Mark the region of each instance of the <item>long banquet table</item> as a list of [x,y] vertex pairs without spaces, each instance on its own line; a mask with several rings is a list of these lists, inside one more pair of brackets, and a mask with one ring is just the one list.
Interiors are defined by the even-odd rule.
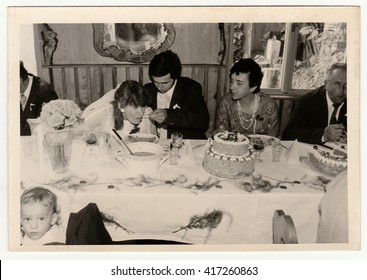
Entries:
[[[53,176],[46,152],[40,153],[34,144],[32,155],[21,150],[21,171],[22,189],[39,185],[47,187],[57,194],[63,219],[63,226],[65,230],[70,212],[76,213],[91,202],[96,203],[100,211],[106,214],[120,225],[106,224],[107,229],[114,241],[133,239],[164,239],[180,241],[196,244],[272,244],[272,219],[274,211],[280,209],[292,216],[296,227],[299,243],[315,243],[318,223],[318,205],[324,192],[323,188],[314,183],[320,174],[301,163],[287,161],[285,155],[287,150],[283,148],[280,162],[271,162],[271,147],[267,147],[261,156],[262,162],[256,162],[254,175],[270,181],[274,185],[280,180],[287,181],[280,183],[281,188],[277,187],[268,192],[260,190],[249,192],[243,188],[244,179],[231,180],[217,177],[208,173],[202,165],[206,140],[185,140],[185,148],[177,165],[171,165],[168,160],[161,165],[158,175],[154,178],[142,174],[131,178],[125,166],[117,161],[105,143],[100,144],[97,155],[91,157],[86,154],[86,145],[79,136],[73,140],[71,164],[67,179],[62,180]],[[25,147],[24,142],[33,137],[21,137],[21,148]],[[305,153],[307,145],[299,143],[301,153]],[[292,142],[281,142],[286,148]]]

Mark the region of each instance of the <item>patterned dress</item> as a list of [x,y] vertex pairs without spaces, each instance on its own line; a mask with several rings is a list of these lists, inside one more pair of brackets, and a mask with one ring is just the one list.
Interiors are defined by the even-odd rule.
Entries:
[[277,103],[266,94],[260,92],[256,94],[257,96],[258,104],[256,112],[242,112],[238,101],[233,100],[230,94],[225,95],[220,102],[216,118],[216,126],[214,134],[220,132],[227,130],[228,131],[236,131],[245,135],[254,134],[263,134],[276,137],[279,133],[279,123]]

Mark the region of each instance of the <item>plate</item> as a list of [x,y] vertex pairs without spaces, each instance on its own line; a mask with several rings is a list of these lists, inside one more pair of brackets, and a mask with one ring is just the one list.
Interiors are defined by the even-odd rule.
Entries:
[[277,141],[281,141],[280,140],[272,136],[259,134],[251,134],[246,136],[251,140],[255,138],[261,138],[266,146],[270,146],[274,145]]
[[126,136],[124,139],[124,140],[126,143],[143,142],[157,143],[159,140],[157,136],[153,134],[143,133],[134,133],[136,134],[131,134]]

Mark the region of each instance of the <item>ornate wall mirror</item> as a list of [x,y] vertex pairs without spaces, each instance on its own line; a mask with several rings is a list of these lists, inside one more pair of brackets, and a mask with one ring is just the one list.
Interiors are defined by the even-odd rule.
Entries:
[[93,24],[94,36],[94,46],[98,54],[105,57],[112,57],[118,61],[127,61],[137,63],[141,63],[149,61],[154,57],[154,55],[169,48],[172,44],[175,38],[175,29],[173,24],[167,23],[108,23],[104,24]]

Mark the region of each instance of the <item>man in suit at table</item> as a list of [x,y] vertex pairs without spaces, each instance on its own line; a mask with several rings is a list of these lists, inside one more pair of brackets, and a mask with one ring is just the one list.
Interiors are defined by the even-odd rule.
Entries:
[[42,79],[31,74],[27,72],[24,66],[22,61],[20,61],[20,135],[31,135],[30,127],[27,121],[29,119],[34,119],[39,117],[42,109],[43,104],[48,102],[52,100],[58,99],[58,97],[52,86]]
[[318,88],[302,96],[296,101],[295,108],[291,116],[289,123],[284,132],[283,136],[283,140],[292,140],[296,139],[302,142],[316,144],[338,141],[346,143],[347,119],[347,84],[346,80],[347,76],[347,65],[344,63],[336,63],[329,68],[325,85]]
[[205,102],[202,95],[202,87],[198,82],[186,77],[181,77],[181,70],[182,68],[180,60],[177,54],[169,50],[156,55],[149,64],[149,75],[151,82],[144,86],[149,93],[153,96],[151,107],[154,111],[150,115],[150,119],[156,123],[158,132],[161,138],[169,138],[173,132],[178,132],[183,134],[183,138],[190,139],[206,139],[205,133],[209,125],[209,113]]

